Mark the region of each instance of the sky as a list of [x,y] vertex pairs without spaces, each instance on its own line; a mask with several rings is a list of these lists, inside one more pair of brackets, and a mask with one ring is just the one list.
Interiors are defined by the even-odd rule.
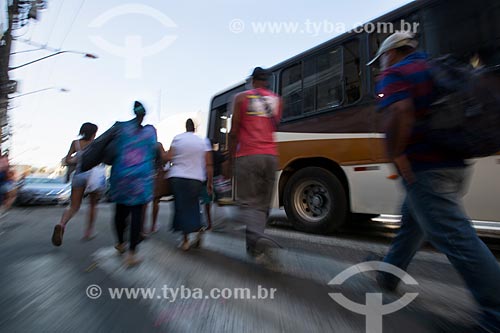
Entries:
[[[90,59],[76,53],[64,53],[9,72],[10,78],[18,81],[18,92],[12,95],[10,115],[12,127],[11,157],[15,163],[53,167],[66,155],[72,140],[76,139],[81,125],[86,121],[99,125],[98,136],[116,121],[133,119],[132,107],[134,99],[143,102],[147,110],[145,122],[157,127],[159,140],[167,148],[175,135],[184,131],[185,119],[194,118],[199,136],[205,136],[210,100],[216,93],[245,79],[256,66],[269,67],[332,38],[341,33],[343,27],[349,28],[371,20],[411,1],[405,0],[352,0],[267,1],[257,0],[245,2],[225,0],[201,1],[140,0],[128,2],[121,0],[50,0],[47,9],[39,13],[39,20],[20,30],[15,31],[18,41],[14,42],[12,52],[32,50],[39,47],[29,45],[26,41],[49,48],[94,54],[98,59]],[[14,67],[51,54],[48,49],[12,54],[10,67]],[[47,88],[51,89],[23,96],[16,96]]]

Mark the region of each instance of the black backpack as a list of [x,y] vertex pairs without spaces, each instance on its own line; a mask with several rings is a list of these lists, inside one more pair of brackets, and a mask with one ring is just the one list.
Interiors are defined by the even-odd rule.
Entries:
[[97,138],[82,151],[80,170],[83,172],[87,171],[101,163],[104,163],[108,165],[113,165],[115,159],[117,154],[117,138],[120,130],[121,122],[117,122],[105,132]]
[[431,74],[433,79],[436,96],[425,125],[427,132],[427,138],[429,142],[443,150],[447,155],[465,159],[482,157],[492,155],[500,151],[500,76],[492,69],[474,69],[470,66],[462,63],[450,56],[429,60]]

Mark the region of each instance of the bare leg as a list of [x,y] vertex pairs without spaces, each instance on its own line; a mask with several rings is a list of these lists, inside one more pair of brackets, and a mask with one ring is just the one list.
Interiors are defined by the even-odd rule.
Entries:
[[60,225],[65,226],[74,215],[79,211],[83,198],[85,187],[80,187],[82,188],[72,188],[71,195],[71,201],[70,205],[64,212],[61,218]]
[[190,247],[189,245],[188,234],[184,234],[183,237],[183,242],[181,246],[182,250],[184,251],[188,251]]
[[85,187],[79,188],[72,188],[71,196],[71,200],[70,207],[67,208],[62,215],[60,223],[55,226],[52,237],[52,242],[54,246],[60,246],[62,243],[64,231],[66,225],[73,216],[79,211],[80,207],[82,201]]
[[158,197],[159,198],[154,198],[152,205],[152,220],[151,233],[157,232],[155,231],[157,230],[156,228],[157,220],[159,212],[159,206],[160,198]]
[[84,235],[84,238],[91,239],[94,228],[94,225],[97,214],[97,206],[99,199],[99,193],[95,192],[89,195],[90,200],[90,204],[89,211],[87,228]]

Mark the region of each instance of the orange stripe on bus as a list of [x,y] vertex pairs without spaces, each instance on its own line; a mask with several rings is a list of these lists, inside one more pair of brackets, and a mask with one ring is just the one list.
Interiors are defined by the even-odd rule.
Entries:
[[384,163],[388,162],[385,152],[383,139],[379,138],[356,138],[352,139],[333,139],[313,140],[297,141],[279,142],[278,145],[280,166],[281,170],[295,160],[310,158],[325,158],[346,166],[351,165],[367,164]]

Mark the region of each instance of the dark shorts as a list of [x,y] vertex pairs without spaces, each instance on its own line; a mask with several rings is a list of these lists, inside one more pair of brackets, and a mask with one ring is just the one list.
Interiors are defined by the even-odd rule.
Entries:
[[75,188],[84,188],[87,186],[91,171],[89,170],[90,171],[82,172],[78,172],[80,173],[75,172],[73,175],[72,182],[72,187]]

